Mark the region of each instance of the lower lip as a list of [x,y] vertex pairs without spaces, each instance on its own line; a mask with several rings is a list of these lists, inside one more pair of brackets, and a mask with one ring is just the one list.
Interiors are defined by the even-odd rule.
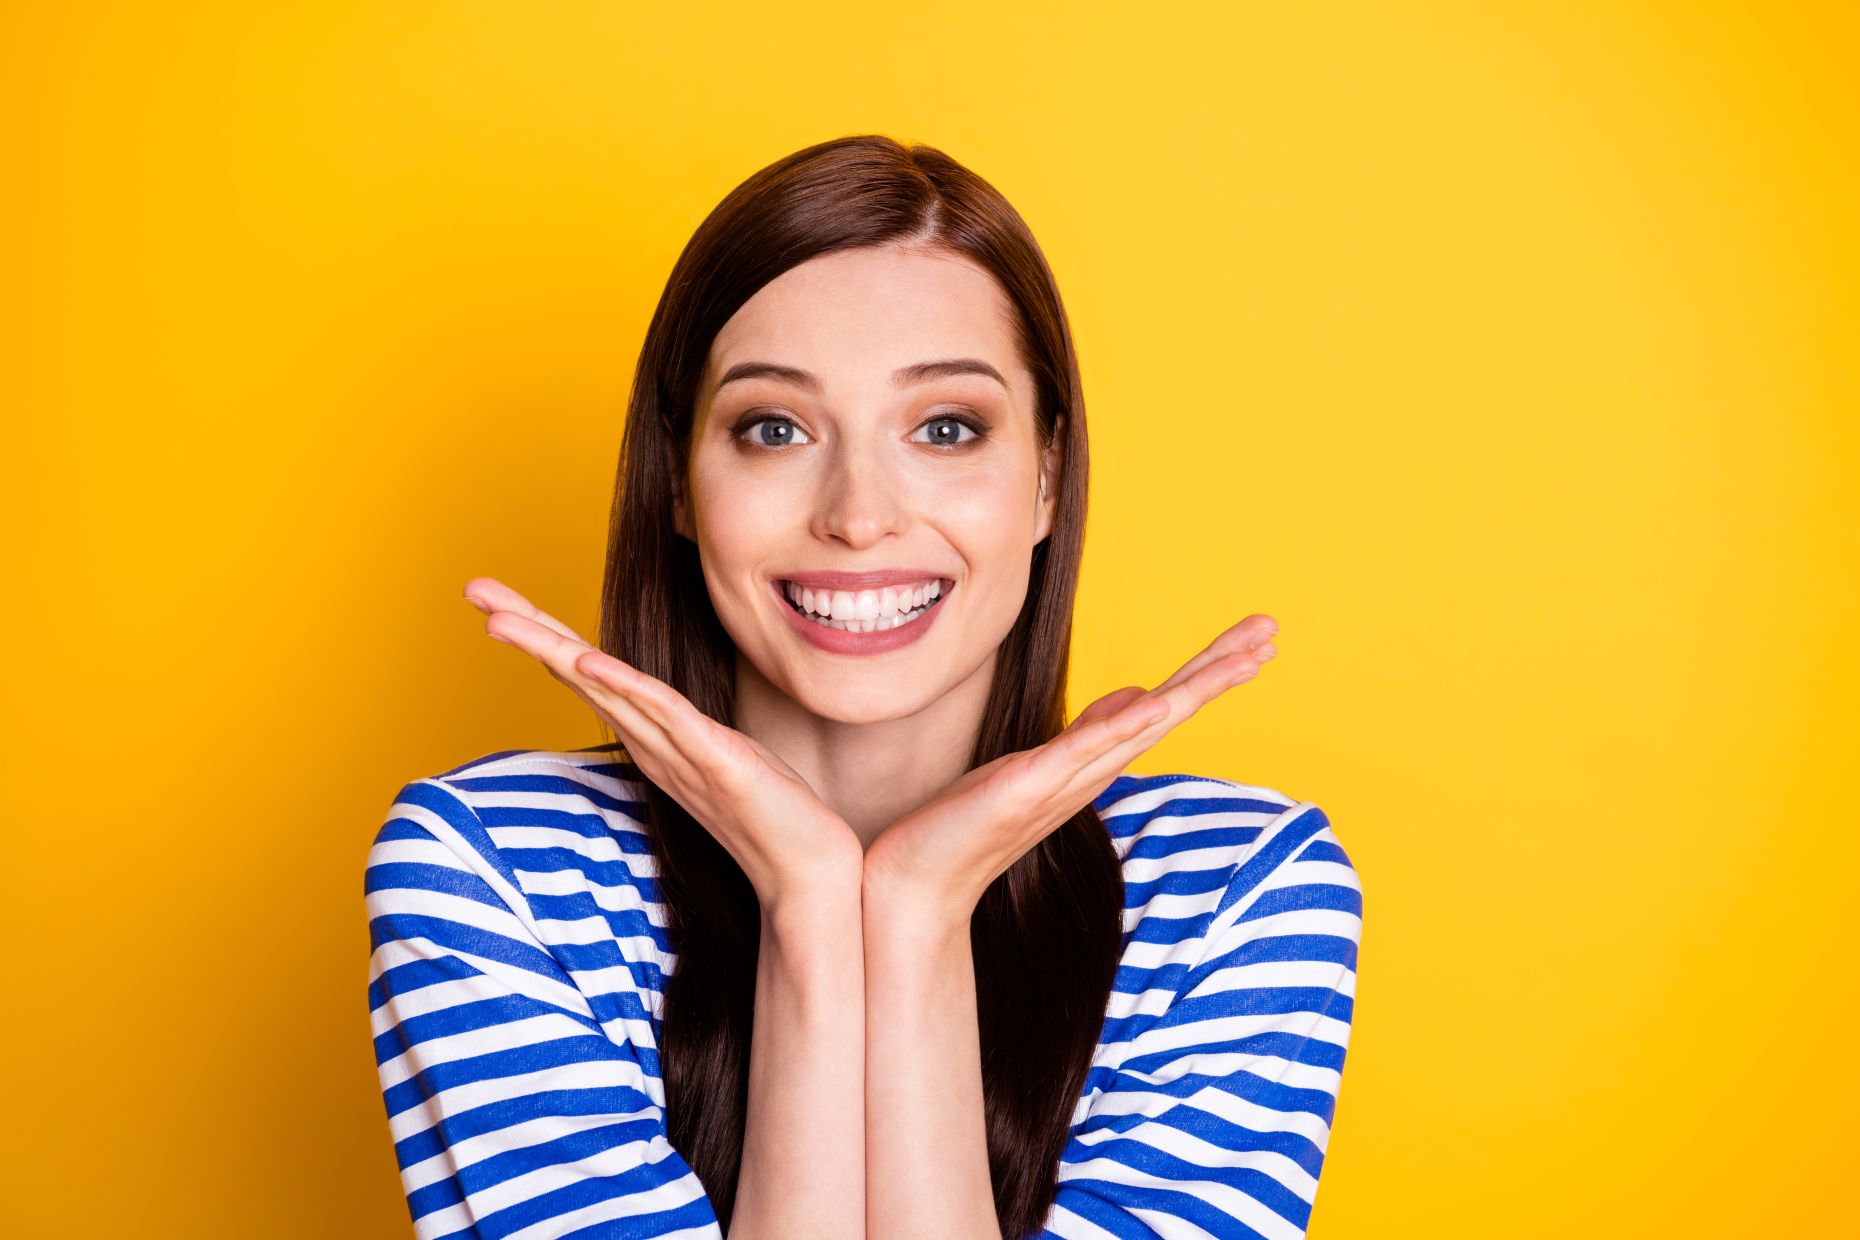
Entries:
[[946,588],[936,604],[914,621],[900,627],[864,632],[836,629],[806,618],[793,607],[783,592],[782,582],[770,583],[778,605],[792,626],[808,641],[820,649],[836,654],[865,655],[886,653],[908,645],[920,639],[940,613],[942,600],[952,591]]

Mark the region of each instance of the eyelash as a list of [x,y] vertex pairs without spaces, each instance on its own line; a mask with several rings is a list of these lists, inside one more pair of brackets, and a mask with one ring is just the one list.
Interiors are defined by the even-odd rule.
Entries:
[[[989,437],[990,433],[986,423],[973,415],[958,412],[937,415],[920,424],[919,429],[937,422],[952,421],[969,428],[974,434],[973,438],[961,442],[928,445],[944,453],[973,447]],[[730,432],[733,441],[746,444],[755,449],[767,452],[781,452],[794,444],[779,446],[750,443],[745,436],[749,429],[764,422],[784,422],[792,426],[796,425],[791,418],[753,409],[737,421]]]

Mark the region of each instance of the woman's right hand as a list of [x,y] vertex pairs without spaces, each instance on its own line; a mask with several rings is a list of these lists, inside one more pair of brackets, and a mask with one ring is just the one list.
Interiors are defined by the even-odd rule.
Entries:
[[807,899],[812,893],[860,886],[864,852],[856,834],[785,761],[754,739],[707,716],[670,686],[589,645],[570,629],[494,578],[478,577],[465,584],[464,597],[487,616],[486,633],[533,656],[612,727],[643,774],[687,810],[732,855],[753,885],[766,915],[788,899]]

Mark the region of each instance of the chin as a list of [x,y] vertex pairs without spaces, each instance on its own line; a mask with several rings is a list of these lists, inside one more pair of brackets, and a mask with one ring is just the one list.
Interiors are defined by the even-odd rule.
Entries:
[[805,698],[796,698],[801,705],[820,718],[847,725],[877,724],[905,718],[917,713],[919,708],[914,704],[902,708],[897,694],[869,697],[864,694],[851,693],[821,701],[811,701]]

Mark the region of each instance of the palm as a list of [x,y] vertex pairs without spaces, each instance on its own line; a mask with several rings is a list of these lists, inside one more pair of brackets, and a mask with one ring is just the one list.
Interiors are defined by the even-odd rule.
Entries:
[[677,801],[731,853],[765,901],[779,893],[856,874],[862,854],[856,834],[787,763],[758,741],[707,716],[668,685],[588,645],[570,629],[494,579],[477,578],[466,585],[466,597],[487,614],[487,633],[536,657],[623,738],[628,756],[649,780]]
[[1029,846],[997,835],[978,841],[960,828],[965,821],[1002,822],[1014,807],[1023,803],[1031,758],[1038,750],[1005,755],[969,771],[942,789],[934,798],[885,829],[866,853],[866,872],[883,878],[906,874],[915,876],[917,883],[935,891],[957,887],[963,876],[985,867],[984,887]]
[[805,789],[810,796],[814,795],[804,779],[782,758],[753,737],[718,724],[719,728],[741,741],[748,749],[754,759],[758,760],[773,772]]
[[1268,642],[1278,629],[1269,616],[1253,615],[1226,630],[1155,690],[1126,686],[1093,702],[1055,738],[1034,748],[1005,755],[969,771],[881,833],[865,854],[866,881],[883,884],[888,896],[919,899],[952,914],[966,914],[990,883],[1049,833],[1095,799],[1134,758],[1216,696],[1252,678],[1277,652]]

